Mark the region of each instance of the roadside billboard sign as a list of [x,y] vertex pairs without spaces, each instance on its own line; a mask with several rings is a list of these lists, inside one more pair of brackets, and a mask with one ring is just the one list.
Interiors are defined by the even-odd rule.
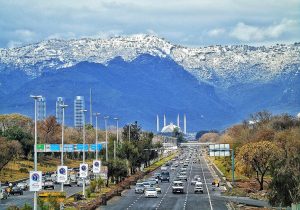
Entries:
[[[90,146],[89,151],[93,152],[96,151],[96,144],[90,144]],[[98,144],[98,150],[99,152],[102,148],[102,144]]]
[[57,182],[62,183],[66,182],[68,178],[68,167],[66,166],[58,166],[57,171]]
[[87,152],[88,150],[89,145],[87,144],[77,144],[77,148],[76,146],[78,152],[85,151]]
[[101,169],[100,173],[100,177],[103,179],[107,179],[107,176],[108,170],[107,166],[102,166]]
[[95,174],[99,174],[101,170],[101,161],[99,160],[93,160],[93,173]]
[[64,152],[74,152],[74,145],[72,144],[64,144]]
[[88,175],[88,164],[85,163],[83,164],[84,163],[80,164],[80,174],[79,174],[81,178],[86,178]]
[[42,188],[42,172],[40,171],[30,171],[29,184],[29,190],[32,191],[40,191]]

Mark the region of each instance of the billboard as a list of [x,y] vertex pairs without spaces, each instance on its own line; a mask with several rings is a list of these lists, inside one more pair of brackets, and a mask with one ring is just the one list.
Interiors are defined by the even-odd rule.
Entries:
[[66,182],[68,178],[68,167],[66,166],[58,166],[57,171],[57,182],[62,183]]
[[99,160],[93,160],[93,173],[98,174],[100,173],[101,169],[101,161]]
[[29,184],[29,190],[32,191],[40,191],[42,188],[42,172],[40,171],[30,171]]
[[83,164],[84,163],[80,164],[80,169],[79,176],[82,178],[86,178],[88,175],[88,164],[85,163]]

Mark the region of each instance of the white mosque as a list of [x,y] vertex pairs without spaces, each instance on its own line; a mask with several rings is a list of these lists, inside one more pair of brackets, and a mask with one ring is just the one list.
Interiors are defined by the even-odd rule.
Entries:
[[[180,125],[180,117],[178,113],[177,120],[177,125],[175,125],[171,122],[168,126],[166,123],[166,117],[164,114],[164,120],[163,127],[160,131],[160,126],[159,117],[157,114],[157,132],[164,133],[173,133],[176,128],[178,128],[179,131],[182,132]],[[184,127],[183,131],[185,135],[186,133],[186,115],[184,113],[183,129]]]

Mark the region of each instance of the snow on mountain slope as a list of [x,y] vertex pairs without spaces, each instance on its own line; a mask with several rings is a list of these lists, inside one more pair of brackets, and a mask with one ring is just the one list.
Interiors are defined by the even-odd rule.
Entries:
[[126,61],[130,61],[143,54],[148,54],[161,57],[169,57],[182,66],[200,81],[204,81],[219,87],[228,87],[235,84],[256,82],[265,83],[282,75],[300,71],[300,43],[290,44],[291,45],[282,44],[266,47],[253,47],[245,45],[231,46],[222,46],[218,45],[196,48],[190,48],[172,44],[163,39],[150,35],[134,35],[126,37],[116,37],[108,39],[91,39],[87,38],[74,40],[47,40],[38,43],[17,48],[7,49],[0,49],[0,71],[7,71],[10,69],[21,69],[25,71],[27,75],[35,77],[40,75],[43,69],[50,68],[57,69],[69,67],[83,61],[106,64],[115,57],[120,56]]

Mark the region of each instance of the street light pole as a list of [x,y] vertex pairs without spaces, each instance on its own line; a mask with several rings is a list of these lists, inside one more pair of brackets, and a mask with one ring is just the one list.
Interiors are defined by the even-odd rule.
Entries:
[[[117,145],[119,143],[118,138],[118,121],[119,119],[118,118],[114,118],[115,121],[116,119],[117,129]],[[116,158],[116,143],[114,139],[114,161]]]
[[[37,96],[31,95],[29,96],[35,100],[35,132],[34,149],[34,170],[37,171],[37,147],[36,149],[37,145],[37,100],[43,97],[41,96]],[[34,194],[34,210],[37,210],[37,191],[35,191]]]
[[130,130],[131,124],[129,124],[129,143],[130,141],[131,131]]
[[[60,106],[62,109],[62,143],[61,158],[61,166],[65,165],[64,164],[64,124],[65,112],[64,114],[65,108],[69,105],[61,104]],[[62,181],[61,186],[61,191],[62,193],[64,188],[64,184]]]
[[94,113],[94,114],[96,118],[96,143],[95,141],[96,147],[96,160],[98,160],[98,116],[100,116],[100,113]]
[[105,125],[106,135],[106,161],[108,161],[108,138],[107,123],[107,119],[109,119],[109,116],[105,116],[107,117],[104,117],[105,121]]
[[[87,110],[81,110],[83,114],[83,164],[85,164],[85,140],[86,136],[85,129],[85,112],[87,112]],[[85,177],[83,177],[83,196],[85,199]],[[87,168],[86,170],[88,170]]]

